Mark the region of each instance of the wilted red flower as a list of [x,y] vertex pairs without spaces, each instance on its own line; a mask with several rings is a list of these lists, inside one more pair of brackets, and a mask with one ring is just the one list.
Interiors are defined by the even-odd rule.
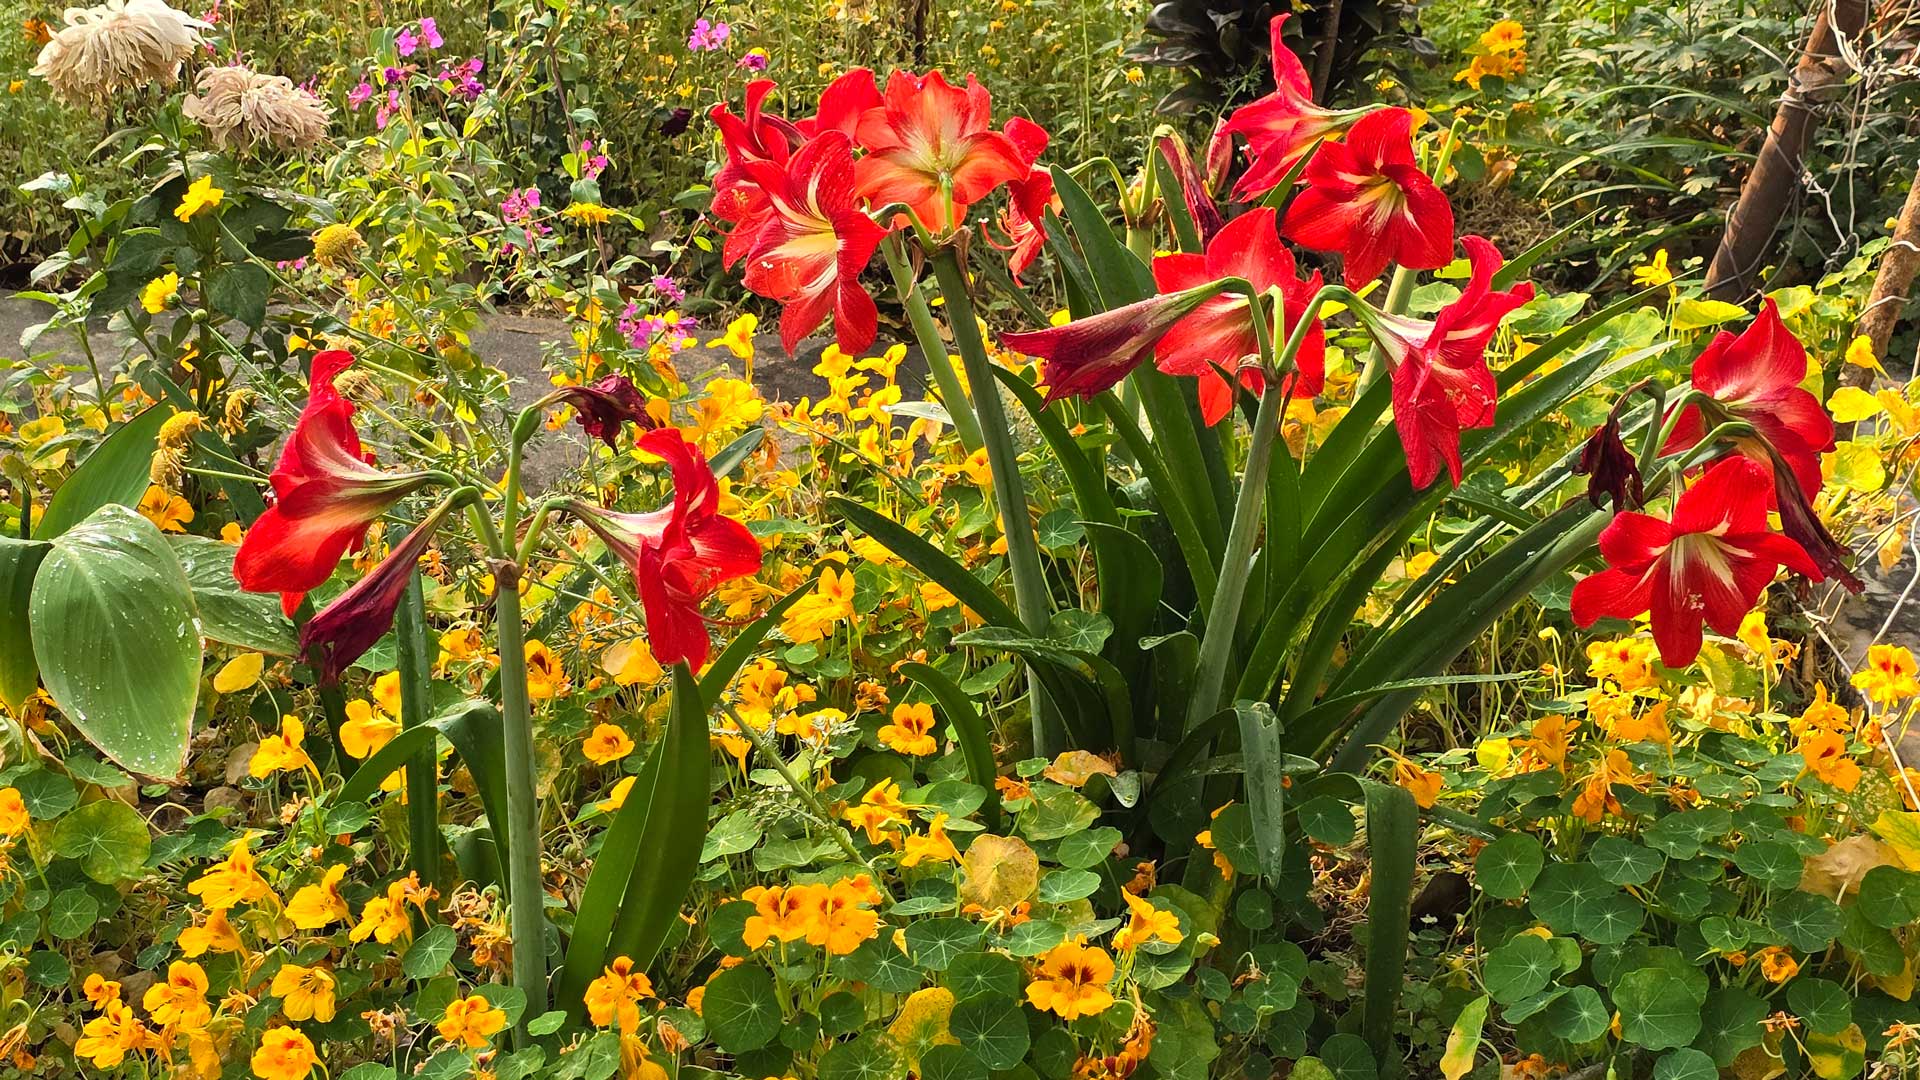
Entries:
[[456,505],[450,499],[414,528],[375,569],[327,605],[302,627],[298,650],[314,668],[322,685],[330,685],[389,630],[416,564],[425,553],[436,531]]
[[1010,242],[1003,247],[988,234],[988,241],[1008,252],[1009,271],[1015,281],[1030,267],[1045,243],[1044,221],[1047,211],[1059,206],[1050,171],[1036,163],[1049,141],[1049,134],[1040,125],[1016,116],[1008,122],[1006,133],[1028,165],[1025,174],[1009,183],[1007,205],[998,223]]
[[1635,456],[1622,440],[1620,414],[1628,396],[1623,394],[1607,418],[1583,446],[1580,457],[1573,469],[1574,474],[1589,476],[1587,498],[1596,509],[1609,498],[1616,513],[1628,504],[1637,508],[1645,502],[1643,479]]
[[245,591],[282,593],[282,610],[291,615],[307,592],[326,581],[344,554],[359,547],[369,526],[391,505],[429,480],[428,473],[387,473],[369,466],[351,420],[356,408],[335,390],[334,379],[354,361],[344,349],[319,352],[312,361],[309,400],[288,438],[270,478],[276,499],[248,530],[235,556],[235,579]]
[[1153,354],[1155,346],[1174,324],[1195,310],[1208,293],[1202,289],[1160,295],[1048,329],[1003,335],[1003,344],[1017,352],[1043,360],[1041,376],[1047,387],[1047,403],[1071,396],[1090,398],[1112,387]]
[[1417,491],[1431,483],[1444,463],[1455,486],[1463,479],[1459,437],[1463,430],[1492,425],[1499,390],[1483,354],[1503,317],[1533,298],[1533,286],[1523,283],[1509,290],[1493,290],[1492,277],[1505,262],[1496,248],[1482,237],[1462,237],[1469,256],[1472,277],[1460,296],[1429,321],[1382,313],[1363,306],[1356,309],[1391,364],[1394,422],[1407,458],[1411,482]]
[[[1208,179],[1200,174],[1184,141],[1174,134],[1160,136],[1158,147],[1180,187],[1182,199],[1203,247],[1209,244],[1223,226],[1223,219],[1210,193]],[[1227,141],[1228,153],[1232,152],[1230,136]]]
[[805,143],[782,167],[769,162],[748,162],[744,172],[768,198],[765,207],[754,222],[740,226],[756,228],[743,281],[751,291],[782,303],[781,338],[789,353],[832,312],[839,346],[853,356],[869,348],[877,334],[877,308],[857,280],[886,233],[858,205],[854,194],[852,146],[843,134],[830,130]]
[[707,662],[711,642],[700,609],[701,601],[723,582],[757,573],[763,559],[759,543],[742,523],[720,515],[718,482],[703,454],[675,429],[663,428],[646,433],[638,442],[638,448],[669,461],[675,496],[671,505],[642,514],[618,513],[580,502],[570,503],[570,510],[632,569],[646,616],[650,651],[660,664],[685,662],[696,672]]
[[[1294,258],[1282,242],[1276,228],[1277,212],[1270,208],[1258,208],[1227,223],[1202,254],[1182,253],[1158,256],[1152,265],[1155,282],[1162,292],[1177,292],[1229,277],[1245,278],[1259,293],[1279,289],[1285,334],[1290,335],[1322,282],[1317,272],[1304,282],[1297,278]],[[1154,348],[1158,367],[1168,374],[1197,377],[1203,419],[1211,426],[1230,412],[1234,392],[1219,372],[1220,367],[1237,372],[1242,385],[1259,394],[1266,382],[1258,361],[1258,344],[1249,297],[1239,293],[1222,293],[1209,298],[1175,324]],[[1324,387],[1324,332],[1317,318],[1308,330],[1295,360],[1298,374],[1292,395],[1312,398]],[[1286,339],[1273,342],[1277,349]]]
[[1412,115],[1405,109],[1391,108],[1369,113],[1354,124],[1344,141],[1324,143],[1302,171],[1306,186],[1290,205],[1282,231],[1288,238],[1308,248],[1342,254],[1345,282],[1356,289],[1377,277],[1390,261],[1413,270],[1444,267],[1452,259],[1454,219],[1449,200],[1417,165],[1411,139]]
[[1341,129],[1347,121],[1345,114],[1314,105],[1311,79],[1298,58],[1284,42],[1283,29],[1289,14],[1277,14],[1269,23],[1272,68],[1276,86],[1274,92],[1236,109],[1217,133],[1209,153],[1210,167],[1216,159],[1215,149],[1224,146],[1230,154],[1232,135],[1239,134],[1247,140],[1250,165],[1233,189],[1235,198],[1248,201],[1276,187],[1297,162],[1326,136]]
[[624,423],[631,422],[644,427],[652,427],[644,396],[626,375],[613,372],[587,386],[568,386],[555,392],[551,398],[571,406],[582,429],[588,436],[601,439],[610,449],[616,447],[616,442]]
[[1610,568],[1580,579],[1570,600],[1575,624],[1586,628],[1602,617],[1629,618],[1650,611],[1652,634],[1667,668],[1681,668],[1695,660],[1703,640],[1703,624],[1728,637],[1736,637],[1742,620],[1782,565],[1819,582],[1823,575],[1799,544],[1767,529],[1766,470],[1748,458],[1733,455],[1712,467],[1676,500],[1671,520],[1636,512],[1621,513],[1600,533],[1599,547]]
[[963,88],[950,85],[938,70],[921,77],[897,70],[888,79],[882,107],[865,111],[858,124],[858,143],[868,151],[856,166],[860,193],[876,206],[899,202],[909,205],[922,223],[942,234],[958,226],[970,204],[980,201],[997,187],[1028,174],[1030,163],[1006,134],[992,131],[990,93],[970,74]]
[[[1806,349],[1783,324],[1774,300],[1767,298],[1754,322],[1738,336],[1722,330],[1692,365],[1692,386],[1715,400],[1711,409],[1727,418],[1748,423],[1755,429],[1755,435],[1734,440],[1739,451],[1772,473],[1770,447],[1791,467],[1804,494],[1818,493],[1823,482],[1819,455],[1835,448],[1834,425],[1818,399],[1800,385],[1807,375]],[[1675,452],[1696,446],[1720,418],[1709,424],[1700,406],[1688,405],[1680,414],[1663,452]]]

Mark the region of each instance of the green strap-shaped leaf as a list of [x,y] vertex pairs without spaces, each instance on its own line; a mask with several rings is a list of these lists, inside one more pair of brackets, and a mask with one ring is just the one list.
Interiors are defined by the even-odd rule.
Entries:
[[1285,821],[1285,772],[1280,720],[1265,702],[1237,702],[1233,710],[1237,718],[1244,758],[1245,783],[1255,842],[1262,874],[1270,884],[1280,881],[1286,844]]
[[136,507],[150,485],[149,470],[160,429],[173,410],[155,404],[107,436],[66,479],[55,492],[35,528],[35,539],[53,540],[108,504]]
[[965,606],[990,623],[1013,629],[1025,629],[1014,610],[987,586],[947,554],[892,519],[858,502],[836,496],[828,499],[828,504],[860,529],[924,575],[949,591]]
[[1217,586],[1217,575],[1213,555],[1192,505],[1193,493],[1175,480],[1173,472],[1162,458],[1125,405],[1113,393],[1103,393],[1097,401],[1141,469],[1172,531],[1186,565],[1202,610],[1209,609]]
[[[707,831],[710,787],[708,716],[699,686],[683,664],[674,669],[674,695],[667,735],[656,752],[661,760],[658,776],[644,808],[645,824],[631,878],[620,903],[607,949],[607,957],[628,956],[640,969],[650,965],[675,920],[694,878]],[[640,794],[638,781],[629,798]]]
[[716,478],[724,478],[736,470],[750,454],[764,443],[766,436],[765,429],[755,427],[737,437],[715,455],[710,463]]
[[952,639],[956,645],[1004,650],[1019,655],[1042,676],[1049,692],[1060,698],[1065,717],[1082,749],[1117,748],[1125,762],[1134,760],[1134,736],[1130,696],[1127,685],[1116,668],[1102,657],[1003,627],[987,626],[961,634]]
[[1410,934],[1411,901],[1419,830],[1419,808],[1410,793],[1398,786],[1361,781],[1366,800],[1367,842],[1371,870],[1362,1035],[1382,1062],[1393,1063],[1395,1019],[1405,977],[1405,963]]
[[[396,660],[404,726],[424,726],[432,706],[431,683],[434,654],[429,647],[423,583],[417,568],[410,576],[395,618]],[[409,842],[409,864],[425,883],[438,880],[441,843],[437,765],[431,746],[412,757],[406,777]]]
[[991,745],[991,733],[967,694],[951,679],[930,665],[916,662],[902,664],[899,669],[901,674],[925,687],[934,697],[942,713],[956,731],[971,781],[988,793],[984,809],[988,830],[997,832],[1000,827],[1001,811],[999,794],[995,784],[997,772]]
[[1044,214],[1044,229],[1047,240],[1047,246],[1062,274],[1063,289],[1070,316],[1075,319],[1087,317],[1105,309],[1083,259],[1073,245],[1065,226],[1053,209],[1049,207]]
[[0,536],[0,703],[16,716],[38,686],[39,670],[36,662],[29,622],[29,605],[32,587],[39,567],[50,549],[47,543]]
[[474,778],[492,837],[493,879],[504,891],[508,885],[504,872],[507,845],[505,771],[500,716],[490,701],[468,700],[456,704],[422,726],[405,728],[384,746],[367,758],[344,782],[336,802],[366,802],[371,800],[387,777],[436,747],[437,737],[446,738]]
[[127,507],[108,503],[56,538],[33,582],[28,612],[35,652],[47,690],[66,717],[110,759],[131,772],[171,780],[183,771],[200,680],[203,645],[189,581],[166,540],[154,523]]
[[1086,191],[1066,168],[1054,165],[1050,170],[1065,218],[1084,253],[1090,276],[1106,311],[1143,299],[1156,292],[1151,270],[1130,250],[1116,233]]

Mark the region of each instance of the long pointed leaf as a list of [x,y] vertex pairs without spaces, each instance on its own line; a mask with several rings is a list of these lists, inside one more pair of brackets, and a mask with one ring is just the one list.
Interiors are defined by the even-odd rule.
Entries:
[[1395,1020],[1404,981],[1419,826],[1419,809],[1410,793],[1401,787],[1363,781],[1366,797],[1367,841],[1371,875],[1369,896],[1362,1036],[1381,1060],[1384,1072],[1393,1073]]
[[984,812],[989,830],[997,832],[1000,827],[1001,813],[1000,798],[995,782],[997,771],[992,752],[990,731],[965,692],[951,679],[930,665],[916,662],[901,664],[900,673],[923,686],[933,695],[943,714],[956,731],[971,781],[988,792]]
[[683,664],[674,671],[674,699],[667,737],[661,745],[662,760],[659,781],[645,810],[646,823],[633,876],[622,900],[608,945],[609,958],[628,955],[638,967],[649,966],[668,933],[696,873],[708,826],[710,760],[707,715],[699,686]]
[[841,497],[829,497],[828,503],[860,529],[917,570],[949,591],[965,606],[990,623],[1013,629],[1027,630],[1012,608],[988,587],[956,561],[894,520],[860,503]]

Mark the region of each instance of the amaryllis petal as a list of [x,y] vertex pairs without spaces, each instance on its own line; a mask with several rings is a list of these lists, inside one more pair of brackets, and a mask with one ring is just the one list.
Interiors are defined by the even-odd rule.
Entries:
[[1406,109],[1390,108],[1369,113],[1354,124],[1344,141],[1324,143],[1305,167],[1302,178],[1307,186],[1289,209],[1283,230],[1288,238],[1309,248],[1342,254],[1345,283],[1356,289],[1377,277],[1389,262],[1413,269],[1436,269],[1451,261],[1454,218],[1447,198],[1415,163],[1411,139],[1412,116]]
[[730,268],[747,254],[767,205],[767,195],[748,168],[751,163],[766,163],[781,167],[802,137],[793,124],[763,112],[763,102],[776,86],[771,80],[751,80],[745,88],[744,115],[736,116],[726,102],[715,106],[708,114],[720,132],[727,160],[713,180],[714,196],[710,208],[716,217],[736,225],[723,250],[723,264]]
[[957,226],[967,206],[1030,171],[1031,159],[1005,134],[991,130],[991,99],[986,89],[970,74],[964,87],[951,86],[938,70],[921,77],[897,70],[889,78],[881,107],[866,111],[858,123],[857,142],[868,151],[858,164],[859,193],[875,206],[904,202],[927,226],[944,232]]

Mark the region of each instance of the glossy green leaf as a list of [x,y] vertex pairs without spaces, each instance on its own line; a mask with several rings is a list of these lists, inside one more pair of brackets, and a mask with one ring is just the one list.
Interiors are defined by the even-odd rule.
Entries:
[[234,545],[188,534],[168,538],[192,589],[204,636],[219,643],[277,656],[292,657],[297,649],[297,635],[292,622],[282,613],[278,594],[245,592],[233,578]]
[[25,701],[38,687],[39,671],[34,652],[29,622],[29,604],[33,583],[40,565],[51,548],[43,542],[0,537],[0,701],[11,713],[18,715]]
[[1365,960],[1365,982],[1362,1036],[1386,1058],[1394,1044],[1395,1017],[1405,979],[1405,965],[1410,936],[1411,905],[1419,826],[1419,809],[1410,793],[1397,786],[1362,781],[1366,799],[1367,839],[1372,874],[1368,906],[1368,941]]
[[128,507],[137,506],[150,485],[149,470],[159,431],[173,410],[160,404],[150,407],[108,435],[57,489],[36,526],[35,539],[51,540],[68,531],[102,507],[112,504]]
[[860,503],[839,496],[827,499],[828,504],[863,532],[879,542],[919,572],[948,590],[965,606],[989,622],[1004,627],[1019,629],[1023,625],[1011,607],[987,586],[947,554],[892,519]]
[[58,537],[38,570],[29,607],[34,646],[49,694],[74,726],[116,764],[141,775],[170,780],[183,771],[200,682],[202,643],[192,593],[179,561],[157,527],[135,511],[110,503]]
[[975,709],[971,698],[953,681],[930,665],[914,662],[900,665],[899,673],[926,688],[933,696],[942,714],[955,730],[971,781],[988,793],[983,811],[989,831],[999,832],[1001,818],[1000,799],[995,783],[997,769],[992,752],[991,731]]

